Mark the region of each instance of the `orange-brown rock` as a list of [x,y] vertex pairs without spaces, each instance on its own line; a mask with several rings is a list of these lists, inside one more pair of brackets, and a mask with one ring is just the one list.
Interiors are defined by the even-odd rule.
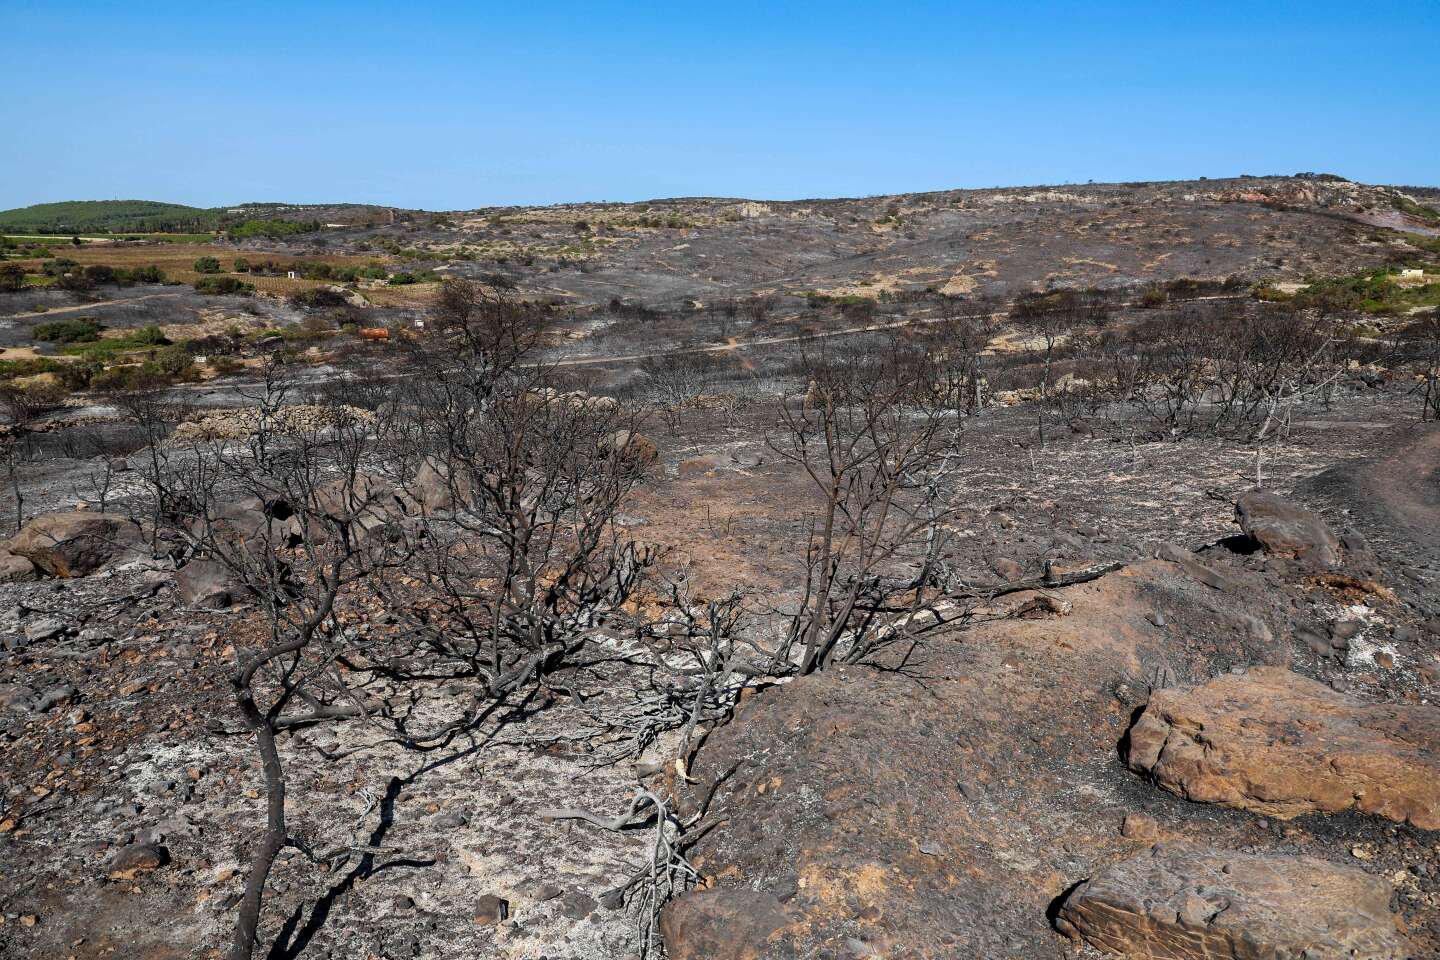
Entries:
[[1236,521],[1246,535],[1256,540],[1267,553],[1294,558],[1323,567],[1335,567],[1339,562],[1339,541],[1318,515],[1274,494],[1262,491],[1251,491],[1239,496],[1236,505]]
[[1128,734],[1128,766],[1152,777],[1162,788],[1190,800],[1246,809],[1283,819],[1314,812],[1340,812],[1353,808],[1426,829],[1440,829],[1440,708],[1424,704],[1368,704],[1283,669],[1263,666],[1241,675],[1226,675],[1194,688],[1156,691]]
[[1105,950],[1137,958],[1169,960],[1396,960],[1409,955],[1390,911],[1391,888],[1387,882],[1355,868],[1338,866],[1316,858],[1238,854],[1164,843],[1139,856],[1113,865],[1071,891],[1059,911],[1056,923],[1061,932]]
[[46,514],[35,518],[25,525],[9,544],[9,551],[30,561],[36,567],[53,576],[70,577],[87,575],[140,542],[140,529],[133,521],[111,514],[72,511]]
[[792,923],[782,905],[772,894],[743,889],[694,890],[667,906],[662,913],[660,926],[670,957],[674,960],[759,960],[763,946],[770,936]]

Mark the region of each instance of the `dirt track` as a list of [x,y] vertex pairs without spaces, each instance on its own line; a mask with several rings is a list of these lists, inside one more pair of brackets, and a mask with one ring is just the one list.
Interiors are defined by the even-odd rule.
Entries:
[[1428,580],[1440,580],[1440,424],[1417,424],[1394,433],[1390,447],[1373,459],[1331,468],[1315,479],[1316,488],[1355,516],[1366,535],[1389,546],[1400,556],[1406,556],[1425,573],[1417,574]]

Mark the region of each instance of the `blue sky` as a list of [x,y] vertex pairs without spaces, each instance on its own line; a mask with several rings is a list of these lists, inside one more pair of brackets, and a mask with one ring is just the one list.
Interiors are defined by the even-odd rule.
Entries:
[[355,201],[443,209],[505,204],[712,195],[784,198],[858,195],[960,187],[1328,171],[1371,182],[1440,184],[1440,2],[1390,3],[807,3],[493,3],[43,2],[0,0],[0,58],[8,79],[0,107],[0,208],[61,199],[161,199],[207,206],[254,200]]

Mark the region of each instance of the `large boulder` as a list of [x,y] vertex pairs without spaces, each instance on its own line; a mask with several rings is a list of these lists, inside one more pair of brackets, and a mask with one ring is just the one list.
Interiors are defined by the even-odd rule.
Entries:
[[693,891],[668,905],[661,913],[660,928],[671,960],[758,960],[766,955],[765,946],[773,935],[792,923],[779,899],[771,894],[744,888]]
[[87,575],[138,545],[141,540],[141,530],[134,521],[112,514],[73,511],[46,514],[32,520],[11,540],[8,548],[11,553],[24,558],[41,570],[53,576],[68,578]]
[[1251,491],[1239,496],[1236,505],[1236,520],[1245,535],[1259,543],[1266,553],[1295,559],[1326,568],[1337,566],[1340,562],[1339,541],[1319,516],[1275,494],[1262,491]]
[[1137,857],[1115,864],[1075,888],[1063,902],[1055,923],[1061,932],[1102,949],[1136,958],[1178,960],[1399,960],[1409,955],[1390,910],[1391,885],[1360,870],[1308,857],[1238,854],[1164,843]]
[[1191,689],[1173,688],[1156,691],[1128,733],[1127,762],[1131,768],[1152,777],[1161,788],[1193,801],[1213,803],[1284,818],[1315,812],[1341,812],[1352,808],[1428,829],[1440,829],[1440,706],[1366,703],[1281,668],[1259,667],[1240,675],[1225,675]]

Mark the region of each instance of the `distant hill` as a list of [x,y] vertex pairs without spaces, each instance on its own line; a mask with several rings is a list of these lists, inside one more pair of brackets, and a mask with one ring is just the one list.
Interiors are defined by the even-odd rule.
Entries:
[[270,202],[208,208],[145,200],[105,200],[46,203],[0,212],[0,232],[32,234],[121,233],[161,232],[182,233],[233,231],[239,236],[283,235],[317,229],[323,224],[375,224],[393,221],[395,213],[389,208],[358,204],[293,204]]
[[162,202],[141,200],[104,200],[100,201],[72,201],[41,204],[0,212],[0,230],[21,233],[138,232],[203,232],[216,229],[221,222],[222,211]]

